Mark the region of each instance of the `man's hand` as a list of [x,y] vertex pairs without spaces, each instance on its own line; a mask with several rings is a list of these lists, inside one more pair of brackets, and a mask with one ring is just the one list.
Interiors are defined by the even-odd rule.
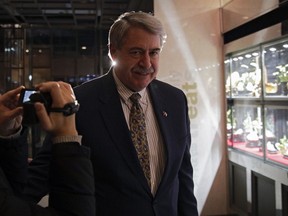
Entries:
[[[61,113],[51,112],[48,114],[43,104],[38,102],[35,105],[36,113],[39,119],[41,125],[43,129],[55,137],[57,136],[78,135],[75,124],[75,114],[69,116],[65,116]],[[76,99],[72,87],[68,83],[62,82],[47,82],[39,84],[35,87],[42,92],[50,92],[52,99],[52,107],[62,108],[68,103],[74,102]]]
[[19,95],[21,91],[24,87],[22,86],[7,92],[2,95],[0,95],[0,136],[8,136],[13,134],[17,132],[19,129],[21,125],[22,119],[22,113],[23,111],[22,107],[18,107],[18,103]]

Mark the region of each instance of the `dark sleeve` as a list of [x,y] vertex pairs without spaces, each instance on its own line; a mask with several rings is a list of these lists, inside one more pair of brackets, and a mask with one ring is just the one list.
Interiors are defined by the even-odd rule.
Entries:
[[28,157],[27,136],[28,130],[24,127],[20,135],[17,139],[0,139],[0,216],[19,216],[17,215],[25,216],[54,216],[58,215],[54,209],[50,208],[46,209],[31,203],[25,201],[17,196],[21,196],[22,191],[25,186],[27,177]]
[[58,214],[53,208],[44,208],[37,205],[25,201],[12,194],[10,190],[2,186],[3,180],[2,182],[4,176],[4,178],[6,177],[1,174],[4,174],[0,172],[0,178],[1,176],[0,185],[0,215],[3,216],[20,216],[18,215],[25,216],[64,216],[64,214],[62,215]]
[[52,157],[50,169],[50,183],[49,206],[67,214],[83,216],[91,216],[95,215],[94,181],[92,165],[89,156],[89,150],[87,147],[81,146],[77,143],[61,143],[61,144],[52,144]]
[[21,194],[26,183],[27,177],[28,156],[27,139],[27,135],[28,131],[27,128],[23,128],[21,135],[18,139],[0,139],[0,165],[4,174],[8,180],[10,184],[14,194],[20,195]]
[[51,190],[49,198],[49,208],[44,208],[30,202],[24,201],[13,195],[13,192],[10,188],[10,186],[3,171],[0,166],[0,216],[7,216],[56,216],[56,215],[63,216],[95,216],[94,182],[92,165],[89,158],[89,150],[85,147],[81,146],[77,143],[62,143],[53,145],[52,150],[52,160],[50,166],[50,178]]
[[24,194],[25,199],[31,202],[38,203],[45,195],[49,194],[50,187],[49,184],[49,174],[51,155],[51,148],[52,144],[51,140],[49,136],[48,135],[45,139],[41,148],[34,157],[32,161],[29,163],[28,172],[27,184],[24,190]]

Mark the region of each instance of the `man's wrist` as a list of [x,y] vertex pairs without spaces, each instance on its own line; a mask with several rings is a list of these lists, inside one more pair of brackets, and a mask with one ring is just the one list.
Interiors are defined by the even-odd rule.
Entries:
[[78,142],[81,146],[82,136],[80,135],[66,135],[64,136],[57,136],[53,138],[52,139],[53,144],[61,143],[74,142]]

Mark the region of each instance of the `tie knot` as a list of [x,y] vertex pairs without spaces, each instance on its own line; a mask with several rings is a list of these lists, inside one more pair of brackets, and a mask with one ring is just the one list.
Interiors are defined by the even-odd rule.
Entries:
[[134,93],[130,96],[130,100],[134,103],[139,103],[139,98],[140,100],[141,96],[139,93]]

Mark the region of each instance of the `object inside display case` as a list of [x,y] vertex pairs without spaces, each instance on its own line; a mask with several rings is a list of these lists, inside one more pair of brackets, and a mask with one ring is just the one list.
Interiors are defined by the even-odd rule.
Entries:
[[[266,122],[265,126],[267,131],[274,135],[273,139],[266,139],[266,155],[267,159],[269,159],[273,161],[288,165],[288,138],[287,140],[288,134],[288,107],[275,107],[277,108],[271,107],[267,107],[265,110],[265,114]],[[266,136],[267,138],[267,133]]]
[[227,121],[227,142],[228,146],[232,146],[232,147],[246,152],[251,153],[257,156],[263,156],[263,152],[262,148],[263,142],[263,129],[261,113],[261,108],[256,106],[252,106],[248,107],[244,106],[235,106],[226,112],[230,112],[230,122],[234,122],[232,124]]
[[263,62],[263,69],[264,73],[263,73],[265,85],[265,96],[288,96],[288,88],[287,84],[288,80],[288,40],[285,39],[280,41],[274,42],[263,46],[263,57],[264,55]]
[[[261,71],[259,62],[260,56],[260,52],[257,50],[253,50],[251,51],[231,56],[230,59],[226,59],[225,64],[226,70],[230,71],[226,74],[226,94],[231,93],[232,97],[235,96],[246,96],[259,97],[261,93]],[[230,67],[226,64],[230,64]]]

